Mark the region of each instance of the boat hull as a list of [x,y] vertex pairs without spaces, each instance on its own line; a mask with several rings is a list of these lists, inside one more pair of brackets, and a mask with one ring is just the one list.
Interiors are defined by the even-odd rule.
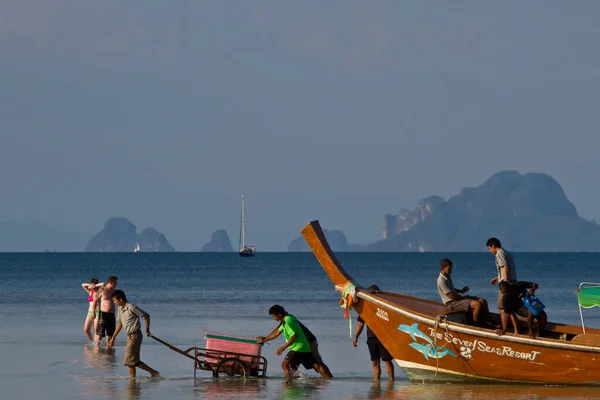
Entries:
[[255,256],[255,252],[245,252],[242,251],[238,252],[239,256],[242,257],[251,257]]
[[355,309],[392,355],[409,379],[419,381],[454,382],[480,382],[485,381],[550,384],[600,384],[600,348],[576,345],[556,340],[531,339],[523,336],[499,336],[490,330],[444,321],[442,316],[436,320],[387,303],[367,293],[359,293],[360,300],[355,304]]
[[[325,271],[345,299],[349,300],[348,289],[354,287],[356,291],[352,296],[352,306],[388,350],[409,379],[416,381],[441,382],[517,383],[563,385],[600,385],[600,330],[595,329],[589,334],[583,334],[582,328],[576,326],[548,323],[548,328],[552,327],[554,336],[534,339],[523,335],[510,335],[498,336],[494,330],[475,327],[459,321],[458,315],[441,303],[388,292],[373,292],[358,286],[342,267],[329,246],[317,220],[303,228],[302,233]],[[562,331],[566,340],[558,340]]]

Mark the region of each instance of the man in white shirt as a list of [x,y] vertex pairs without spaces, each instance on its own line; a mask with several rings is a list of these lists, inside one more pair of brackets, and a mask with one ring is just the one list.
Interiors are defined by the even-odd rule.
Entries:
[[487,319],[489,310],[486,299],[470,296],[460,295],[469,291],[468,285],[459,290],[455,289],[451,276],[453,265],[452,261],[447,258],[441,259],[441,271],[437,281],[437,286],[438,292],[443,303],[455,311],[472,312],[472,317],[474,325],[481,325]]
[[[509,283],[517,281],[517,277],[514,259],[511,253],[502,248],[501,242],[496,238],[493,237],[488,239],[486,245],[490,252],[495,256],[495,260],[497,271],[497,275],[489,281],[491,285],[495,285],[503,281],[505,281]],[[497,303],[497,307],[500,312],[502,319],[504,319],[503,300],[503,293],[499,291]]]

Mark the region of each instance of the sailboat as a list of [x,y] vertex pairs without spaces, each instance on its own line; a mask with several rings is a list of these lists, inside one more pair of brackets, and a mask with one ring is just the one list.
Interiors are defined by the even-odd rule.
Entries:
[[139,242],[136,242],[135,248],[134,248],[133,252],[141,252],[141,251],[140,247]]
[[242,193],[241,208],[241,221],[240,238],[239,249],[238,253],[240,257],[247,257],[254,256],[256,252],[255,246],[251,244],[246,245],[245,238],[245,209],[244,196]]

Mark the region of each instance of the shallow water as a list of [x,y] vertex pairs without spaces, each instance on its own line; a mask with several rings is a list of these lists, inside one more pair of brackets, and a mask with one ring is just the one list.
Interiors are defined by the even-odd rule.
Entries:
[[[0,254],[1,309],[0,328],[0,382],[3,398],[28,399],[153,399],[176,398],[242,399],[257,398],[282,399],[367,399],[376,398],[409,399],[449,398],[464,399],[523,399],[596,398],[600,389],[580,387],[432,384],[410,383],[396,366],[396,382],[388,382],[384,370],[382,383],[374,383],[364,333],[357,348],[352,347],[348,322],[337,304],[338,294],[312,254],[286,253],[262,253],[251,259],[240,259],[234,254],[180,253],[166,254],[54,254]],[[123,362],[125,336],[119,335],[116,348],[111,351],[88,344],[82,331],[87,307],[87,297],[80,284],[94,276],[104,281],[110,275],[118,275],[120,289],[125,291],[129,299],[151,314],[152,334],[182,349],[196,345],[204,348],[203,330],[254,337],[268,334],[276,325],[268,315],[270,305],[280,304],[306,324],[318,337],[322,355],[336,379],[324,382],[314,371],[304,371],[292,385],[285,385],[276,348],[283,343],[282,337],[262,349],[268,361],[268,379],[233,380],[212,378],[210,372],[199,371],[198,379],[193,379],[192,361],[145,336],[142,348],[142,360],[162,373],[162,379],[151,379],[141,370],[136,380],[130,380]],[[494,299],[497,291],[488,283],[495,270],[493,258],[489,253],[424,254],[404,253],[344,253],[338,255],[346,270],[364,287],[376,282],[382,289],[438,300],[435,285],[441,258],[448,256],[455,262],[453,277],[456,284],[470,286],[472,294]],[[580,281],[600,281],[600,254],[579,253],[537,254],[516,254],[519,279],[534,280],[540,284],[539,295],[544,301],[550,320],[579,324],[579,313],[574,293]],[[588,326],[600,326],[600,309],[584,310]]]

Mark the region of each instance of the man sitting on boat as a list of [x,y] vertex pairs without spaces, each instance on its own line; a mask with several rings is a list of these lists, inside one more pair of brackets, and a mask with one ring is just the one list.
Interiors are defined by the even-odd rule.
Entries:
[[486,321],[489,312],[487,302],[485,299],[472,296],[464,296],[460,293],[465,293],[469,291],[468,285],[459,290],[455,289],[451,276],[453,265],[452,261],[447,258],[441,259],[441,271],[437,281],[437,289],[443,303],[448,306],[453,310],[467,313],[472,312],[472,319],[474,324],[480,326]]
[[523,299],[528,293],[531,297],[535,295],[535,290],[540,286],[533,282],[519,281],[512,283],[502,281],[499,285],[500,291],[503,295],[502,303],[504,311],[502,318],[502,328],[497,331],[500,336],[506,333],[509,317],[511,319],[515,334],[518,334],[518,326],[515,314],[527,318],[528,326],[528,335],[533,338],[534,336],[533,328],[534,324],[534,318],[538,320],[538,336],[544,331],[547,321],[547,314],[542,310],[536,315],[525,306]]

